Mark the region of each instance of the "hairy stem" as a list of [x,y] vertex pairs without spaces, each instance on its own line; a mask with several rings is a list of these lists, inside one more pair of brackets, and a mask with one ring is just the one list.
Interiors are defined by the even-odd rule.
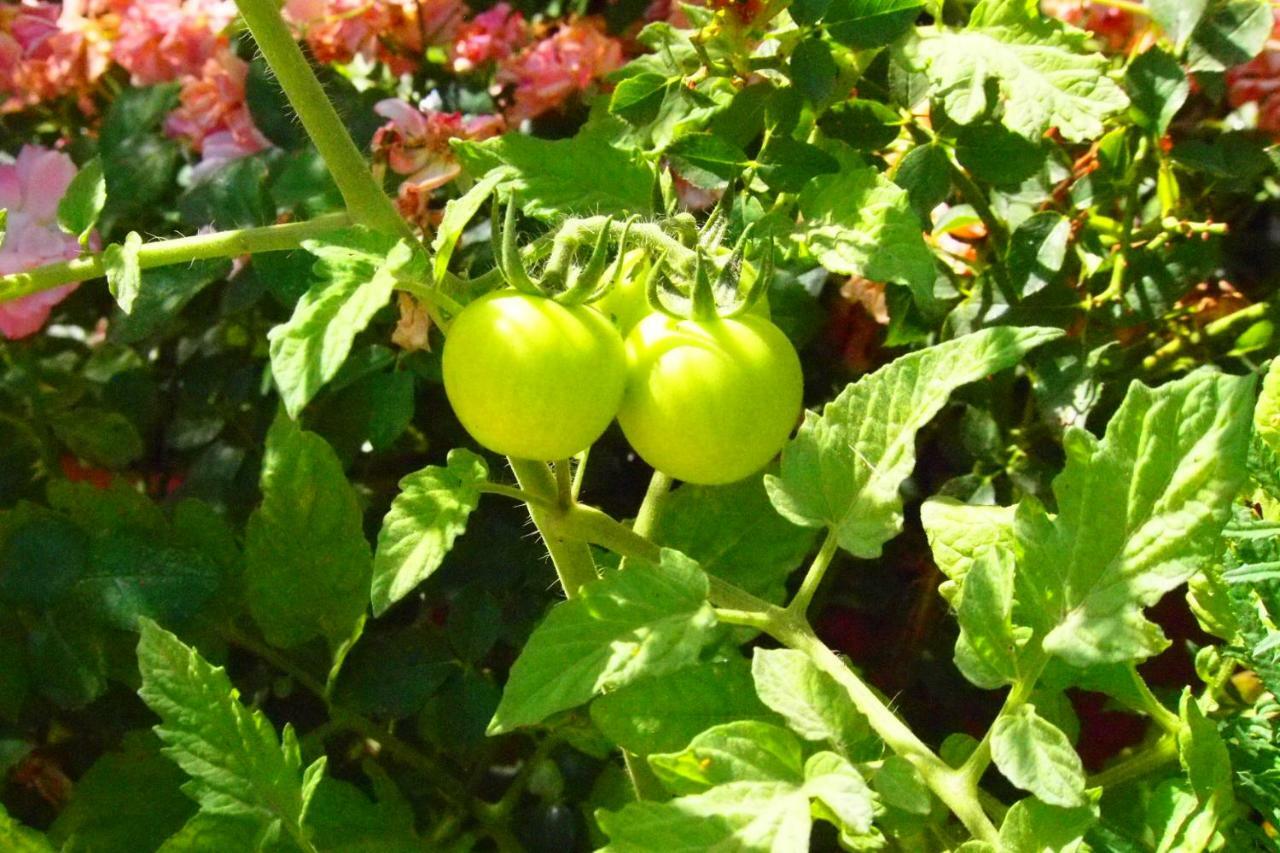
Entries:
[[[233,230],[160,241],[142,245],[138,251],[138,261],[141,269],[188,263],[197,260],[235,257],[248,254],[296,249],[306,240],[349,226],[352,220],[346,213],[318,217],[310,221]],[[0,277],[0,303],[63,285],[99,278],[105,274],[101,253],[91,253],[74,259],[46,265]]]
[[374,180],[368,164],[356,146],[283,19],[277,0],[237,0],[237,5],[259,48],[333,177],[353,218],[361,225],[398,236],[412,238],[412,232],[382,189]]
[[596,567],[586,540],[576,540],[562,534],[560,519],[579,508],[574,503],[566,508],[559,505],[559,491],[555,476],[545,463],[509,458],[509,463],[522,489],[541,500],[527,504],[531,518],[541,534],[567,598],[575,598],[582,586],[598,579]]

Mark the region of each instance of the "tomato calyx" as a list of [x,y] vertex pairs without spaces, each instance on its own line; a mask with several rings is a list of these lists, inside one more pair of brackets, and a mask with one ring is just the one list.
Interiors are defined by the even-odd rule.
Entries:
[[516,198],[513,192],[509,197],[502,223],[498,224],[498,199],[494,198],[492,239],[495,262],[503,278],[514,288],[528,294],[550,298],[563,305],[575,305],[590,302],[601,297],[612,284],[622,265],[634,216],[624,222],[614,265],[615,274],[607,278],[610,236],[615,222],[610,217],[598,231],[585,264],[577,264],[577,256],[585,241],[575,229],[565,229],[554,238],[548,258],[536,278],[530,271],[517,242],[517,226]]
[[711,256],[719,247],[719,237],[709,244],[701,242],[696,248],[692,276],[686,276],[684,283],[669,271],[666,255],[660,256],[650,269],[646,282],[646,296],[652,309],[675,319],[691,319],[703,322],[738,316],[750,310],[767,290],[774,273],[773,245],[768,241],[763,241],[763,247],[753,259],[757,265],[752,279],[745,275],[747,250],[755,226],[749,226],[737,241],[729,260],[719,265]]

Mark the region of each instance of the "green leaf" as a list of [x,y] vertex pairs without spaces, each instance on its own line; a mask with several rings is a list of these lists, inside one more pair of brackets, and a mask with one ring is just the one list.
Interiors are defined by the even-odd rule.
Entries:
[[141,287],[141,272],[138,256],[142,243],[140,235],[136,232],[129,232],[122,244],[110,244],[102,253],[102,263],[109,290],[121,309],[126,315],[131,313]]
[[836,82],[840,70],[833,59],[830,46],[818,36],[811,36],[806,38],[796,46],[791,55],[789,69],[794,89],[811,103],[820,105],[826,103],[834,94]]
[[168,623],[184,621],[195,615],[220,587],[224,575],[210,558],[195,550],[177,547],[158,542],[152,537],[121,530],[94,542],[89,568],[72,583],[71,594],[84,611],[114,627],[126,630],[135,630],[140,619],[153,619]]
[[1280,359],[1274,359],[1271,364],[1263,381],[1254,412],[1254,424],[1256,435],[1275,453],[1280,454]]
[[1205,369],[1154,390],[1135,381],[1101,441],[1081,429],[1069,428],[1063,441],[1067,456],[1066,469],[1053,481],[1059,512],[1054,518],[1032,500],[1020,505],[1015,528],[1019,544],[1019,620],[1044,636],[1044,649],[1077,667],[1147,658],[1168,645],[1159,628],[1145,619],[1141,610],[1185,582],[1216,556],[1218,537],[1229,517],[1231,502],[1245,481],[1254,379],[1225,376]]
[[119,412],[86,407],[78,407],[51,417],[51,424],[56,436],[76,456],[94,464],[117,470],[126,467],[140,458],[145,450],[142,439],[132,421]]
[[908,30],[925,6],[924,0],[831,0],[822,20],[832,38],[850,48],[863,49],[882,47],[891,43]]
[[[1087,34],[1039,14],[1037,0],[983,0],[974,10],[966,29],[920,28],[916,37],[905,44],[900,55],[909,68],[926,74],[934,98],[942,103],[948,117],[961,125],[973,123],[998,106],[1004,126],[1028,139],[1037,140],[1054,126],[1067,141],[1082,142],[1101,136],[1105,121],[1128,105],[1122,89],[1108,77],[1108,62],[1103,56],[1086,51]],[[989,101],[989,89],[997,94]]]
[[1265,46],[1274,26],[1273,12],[1269,0],[1211,0],[1209,7],[1193,34],[1188,50],[1189,63],[1188,70],[1194,73],[1223,71],[1233,66],[1247,62],[1259,54]]
[[1187,41],[1195,30],[1204,16],[1209,4],[1208,0],[1151,0],[1147,3],[1152,19],[1161,26],[1179,53],[1185,48]]
[[996,689],[1019,680],[1018,659],[1021,646],[1028,638],[1029,630],[1014,627],[1012,617],[1015,582],[1015,566],[1012,551],[1001,548],[989,548],[978,555],[965,576],[957,616],[961,632],[956,645],[956,664],[964,676],[972,683],[985,689]]
[[[1098,806],[1093,802],[1074,808],[1065,808],[1048,804],[1036,799],[1028,798],[1015,803],[1009,810],[1000,828],[1001,848],[1008,853],[1044,853],[1049,850],[1058,853],[1084,853],[1090,849],[1084,842],[1084,835],[1098,819]],[[1096,799],[1097,788],[1089,792],[1090,799]]]
[[696,736],[682,751],[648,756],[648,762],[665,787],[676,795],[697,794],[721,784],[746,781],[789,781],[798,784],[803,780],[803,754],[801,744],[791,732],[774,724],[758,721],[736,721],[710,728]]
[[870,831],[874,808],[873,795],[855,768],[835,753],[824,752],[811,756],[799,774],[787,759],[782,762],[787,776],[782,780],[732,781],[699,793],[662,803],[642,801],[629,804],[617,812],[600,811],[595,814],[601,828],[610,838],[610,843],[602,849],[611,853],[651,853],[655,850],[698,852],[715,850],[767,853],[809,849],[812,815],[824,816],[848,834],[861,835]]
[[991,746],[993,762],[1014,785],[1030,792],[1045,803],[1070,808],[1085,805],[1085,778],[1082,763],[1066,736],[1059,729],[1037,714],[1033,705],[1024,703],[1011,713],[1003,714],[993,723]]
[[467,225],[481,209],[499,184],[511,178],[514,173],[509,169],[501,167],[489,172],[463,195],[446,203],[444,213],[431,245],[434,256],[432,270],[435,282],[439,283],[443,281],[450,259]]
[[412,809],[392,782],[384,777],[375,777],[376,801],[372,801],[361,789],[350,783],[327,777],[321,780],[306,811],[306,825],[314,834],[315,847],[321,851],[339,851],[343,853],[420,853],[427,848],[414,831]]
[[1126,71],[1126,83],[1131,101],[1130,114],[1139,126],[1157,136],[1164,136],[1171,122],[1185,103],[1190,93],[1190,81],[1178,60],[1158,47],[1152,47],[1133,60]]
[[609,112],[620,117],[636,126],[642,126],[651,122],[656,118],[666,93],[675,81],[667,75],[654,72],[643,72],[620,81],[615,87],[609,102]]
[[666,154],[680,175],[697,186],[710,189],[722,187],[729,180],[735,177],[748,165],[749,159],[740,147],[727,140],[709,133],[691,133],[681,137],[667,149]]
[[291,728],[285,727],[283,744],[263,712],[243,706],[224,669],[211,666],[196,651],[153,623],[144,623],[138,648],[138,659],[143,681],[138,694],[162,720],[155,730],[165,745],[164,753],[192,777],[182,789],[201,805],[203,813],[249,818],[260,825],[279,826],[293,838],[307,837],[301,823],[310,797],[325,763],[323,758],[302,771],[298,745]]
[[1013,549],[1016,541],[1014,533],[1015,507],[968,505],[950,498],[930,498],[921,506],[921,518],[937,567],[949,579],[939,587],[940,594],[956,608],[960,607],[963,581],[977,559],[990,550],[1005,548]]
[[680,798],[664,803],[640,801],[629,804],[617,812],[600,811],[596,813],[597,822],[610,840],[600,853],[703,853],[714,850],[734,851],[738,853],[767,853],[808,850],[811,825],[811,806],[808,796],[799,793],[795,785],[785,782],[731,782],[701,794]]
[[869,736],[868,722],[849,701],[847,693],[827,674],[818,669],[803,653],[788,649],[757,649],[752,659],[752,673],[756,692],[763,703],[783,717],[791,729],[806,740],[827,742],[837,753],[854,758],[856,747]]
[[714,726],[741,720],[763,720],[776,719],[757,697],[753,688],[750,668],[737,656],[728,660],[695,664],[657,678],[646,678],[600,696],[590,706],[591,719],[605,736],[629,752],[642,756],[683,749],[698,734]]
[[781,475],[766,477],[766,486],[776,510],[799,525],[832,527],[838,534],[840,546],[858,557],[879,557],[882,545],[898,533],[902,523],[902,501],[898,489],[915,465],[915,434],[941,409],[954,389],[1015,364],[1026,352],[1061,335],[1057,329],[998,327],[982,331],[907,355],[850,385],[818,415],[808,411],[798,434],[783,450]]
[[0,846],[9,853],[55,853],[56,848],[52,845],[42,833],[25,826],[8,815],[3,806],[0,804]]
[[650,210],[653,173],[642,157],[617,145],[612,139],[617,122],[581,132],[570,139],[550,140],[514,133],[481,142],[454,140],[454,150],[469,173],[477,178],[500,165],[510,166],[513,174],[501,184],[503,193],[515,192],[526,215],[544,219],[558,219],[567,214],[642,214]]
[[884,148],[897,139],[901,131],[902,119],[896,111],[877,101],[854,98],[834,104],[818,120],[819,127],[826,136],[844,142],[856,150],[871,152]]
[[263,502],[249,518],[246,533],[244,581],[249,609],[269,643],[283,648],[298,645],[316,636],[326,637],[334,648],[351,638],[362,620],[369,597],[371,556],[364,536],[360,504],[334,452],[319,436],[305,431],[284,416],[279,416],[268,433],[261,477]]
[[105,206],[107,193],[101,158],[94,157],[82,166],[72,179],[58,204],[57,215],[59,226],[65,231],[77,237],[82,246],[87,245],[88,239]]
[[59,844],[63,853],[130,853],[158,848],[166,838],[178,831],[196,810],[194,804],[179,790],[186,777],[174,763],[160,754],[158,742],[148,733],[135,732],[126,735],[123,751],[105,753],[78,779],[71,799],[62,810],[49,831],[50,839]]
[[1058,280],[1063,270],[1072,233],[1071,221],[1057,212],[1042,212],[1030,216],[1019,225],[1010,238],[1006,262],[1016,294],[1020,297],[1030,296],[1045,289]]
[[1180,715],[1183,725],[1177,734],[1179,759],[1194,794],[1208,808],[1220,809],[1229,804],[1232,796],[1232,773],[1230,756],[1216,723],[1206,717],[1189,689],[1184,689],[1180,703]]
[[913,147],[900,162],[893,178],[895,183],[907,191],[912,208],[921,222],[928,222],[932,210],[949,196],[951,187],[951,173],[948,154],[939,142]]
[[157,853],[226,853],[233,850],[258,851],[262,853],[294,853],[299,848],[282,840],[278,827],[264,824],[251,818],[203,811],[196,813],[184,826],[161,845]]
[[859,275],[875,281],[906,283],[919,298],[931,300],[936,274],[934,259],[924,241],[923,231],[906,192],[873,168],[843,168],[837,175],[821,175],[809,183],[799,199],[803,221],[793,238],[805,244],[823,267],[839,275]]
[[479,502],[480,494],[478,487],[488,479],[488,467],[482,458],[464,449],[450,450],[445,467],[429,466],[402,479],[399,484],[400,490],[383,522],[373,563],[371,598],[375,617],[382,614],[438,569],[457,537],[465,531],[468,518]]
[[355,337],[388,302],[400,273],[423,258],[404,241],[391,246],[390,238],[374,232],[350,231],[323,241],[306,241],[304,247],[319,258],[316,268],[320,279],[300,298],[289,321],[272,329],[268,335],[272,373],[289,416],[296,417],[324,384],[333,378],[346,360]]
[[839,172],[839,162],[816,146],[786,137],[772,137],[759,156],[757,172],[769,187],[778,192],[799,192],[814,176]]
[[882,800],[888,805],[914,815],[929,815],[933,808],[933,798],[919,771],[907,760],[897,755],[889,755],[883,761],[879,770],[873,778],[873,787]]
[[811,551],[816,531],[793,524],[773,509],[761,478],[749,478],[741,482],[724,486],[684,485],[672,492],[663,503],[652,537],[658,544],[681,552],[697,562],[706,572],[773,601],[780,601],[785,592],[785,581]]
[[488,728],[491,735],[540,722],[552,714],[580,705],[599,693],[624,686],[640,678],[656,677],[691,664],[711,635],[716,620],[707,599],[709,579],[694,561],[675,551],[664,548],[660,565],[632,562],[625,571],[615,572],[582,588],[580,597],[558,604],[532,634],[510,672],[500,704]]

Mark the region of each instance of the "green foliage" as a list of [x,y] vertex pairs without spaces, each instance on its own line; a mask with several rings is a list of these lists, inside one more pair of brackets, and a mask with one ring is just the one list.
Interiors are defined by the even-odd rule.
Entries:
[[716,621],[706,598],[709,581],[699,566],[678,552],[664,549],[660,564],[636,564],[584,587],[580,597],[556,606],[534,632],[512,668],[506,690],[488,730],[493,734],[541,722],[554,713],[578,706],[603,691],[619,688],[644,677],[655,677],[693,663],[709,638]]
[[[1243,74],[1233,69],[1275,44],[1268,0],[1159,0],[1087,13],[1033,0],[804,0],[680,6],[642,27],[643,2],[523,5],[511,54],[470,65],[471,8],[438,31],[415,10],[353,46],[320,27],[285,26],[266,0],[240,0],[238,23],[210,36],[234,90],[245,58],[243,110],[199,115],[207,77],[142,88],[140,71],[113,66],[63,98],[31,89],[6,100],[2,165],[36,144],[71,158],[79,172],[57,200],[38,181],[3,194],[0,291],[0,850],[76,853],[543,851],[1178,851],[1271,850],[1280,815],[1280,351],[1272,257],[1279,186],[1269,59]],[[780,457],[728,486],[676,484],[651,472],[615,427],[577,457],[548,463],[483,454],[449,407],[440,354],[461,306],[511,283],[514,252],[557,300],[579,275],[607,286],[596,307],[626,334],[657,293],[673,305],[748,302],[797,348],[807,408]],[[200,118],[261,132],[271,147],[222,162],[219,140],[189,138],[185,126]],[[731,461],[763,425],[716,421],[705,444]],[[573,381],[545,371],[523,386],[529,413],[569,419],[544,390]],[[88,57],[121,57],[114,23],[87,9]],[[550,345],[498,328],[486,339],[533,365]],[[44,334],[18,336],[12,318],[58,296]],[[515,206],[509,232],[485,220],[493,202]],[[681,327],[681,351],[698,352],[705,323]],[[781,389],[757,382],[741,396],[772,403]]]
[[[282,647],[294,646],[319,635],[335,648],[357,635],[366,610],[371,572],[371,552],[362,532],[362,511],[334,453],[324,440],[281,415],[268,433],[261,482],[263,501],[247,522],[244,582],[251,612],[267,639]],[[292,538],[304,531],[308,534],[305,549]]]

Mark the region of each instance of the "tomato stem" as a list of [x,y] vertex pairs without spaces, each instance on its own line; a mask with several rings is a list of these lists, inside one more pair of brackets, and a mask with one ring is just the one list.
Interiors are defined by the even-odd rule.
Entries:
[[799,589],[787,609],[790,614],[803,619],[813,599],[838,548],[838,536],[835,528],[829,528],[821,547],[810,566]]
[[[323,216],[307,221],[225,231],[146,243],[138,251],[138,261],[141,269],[189,263],[196,260],[228,258],[249,254],[297,249],[304,241],[350,226],[352,220],[345,212]],[[40,266],[26,271],[0,276],[0,303],[60,286],[102,277],[105,272],[101,252],[86,254],[74,259]]]
[[360,224],[383,232],[413,239],[413,233],[390,199],[374,179],[368,165],[327,96],[281,15],[280,6],[275,0],[237,0],[237,5],[258,46],[310,138],[333,177],[353,218]]
[[597,569],[586,541],[565,535],[562,520],[579,508],[575,503],[564,509],[558,505],[558,491],[556,479],[546,463],[509,457],[509,463],[522,490],[534,495],[538,500],[527,504],[531,518],[542,536],[567,598],[575,598],[581,587],[598,579]]

